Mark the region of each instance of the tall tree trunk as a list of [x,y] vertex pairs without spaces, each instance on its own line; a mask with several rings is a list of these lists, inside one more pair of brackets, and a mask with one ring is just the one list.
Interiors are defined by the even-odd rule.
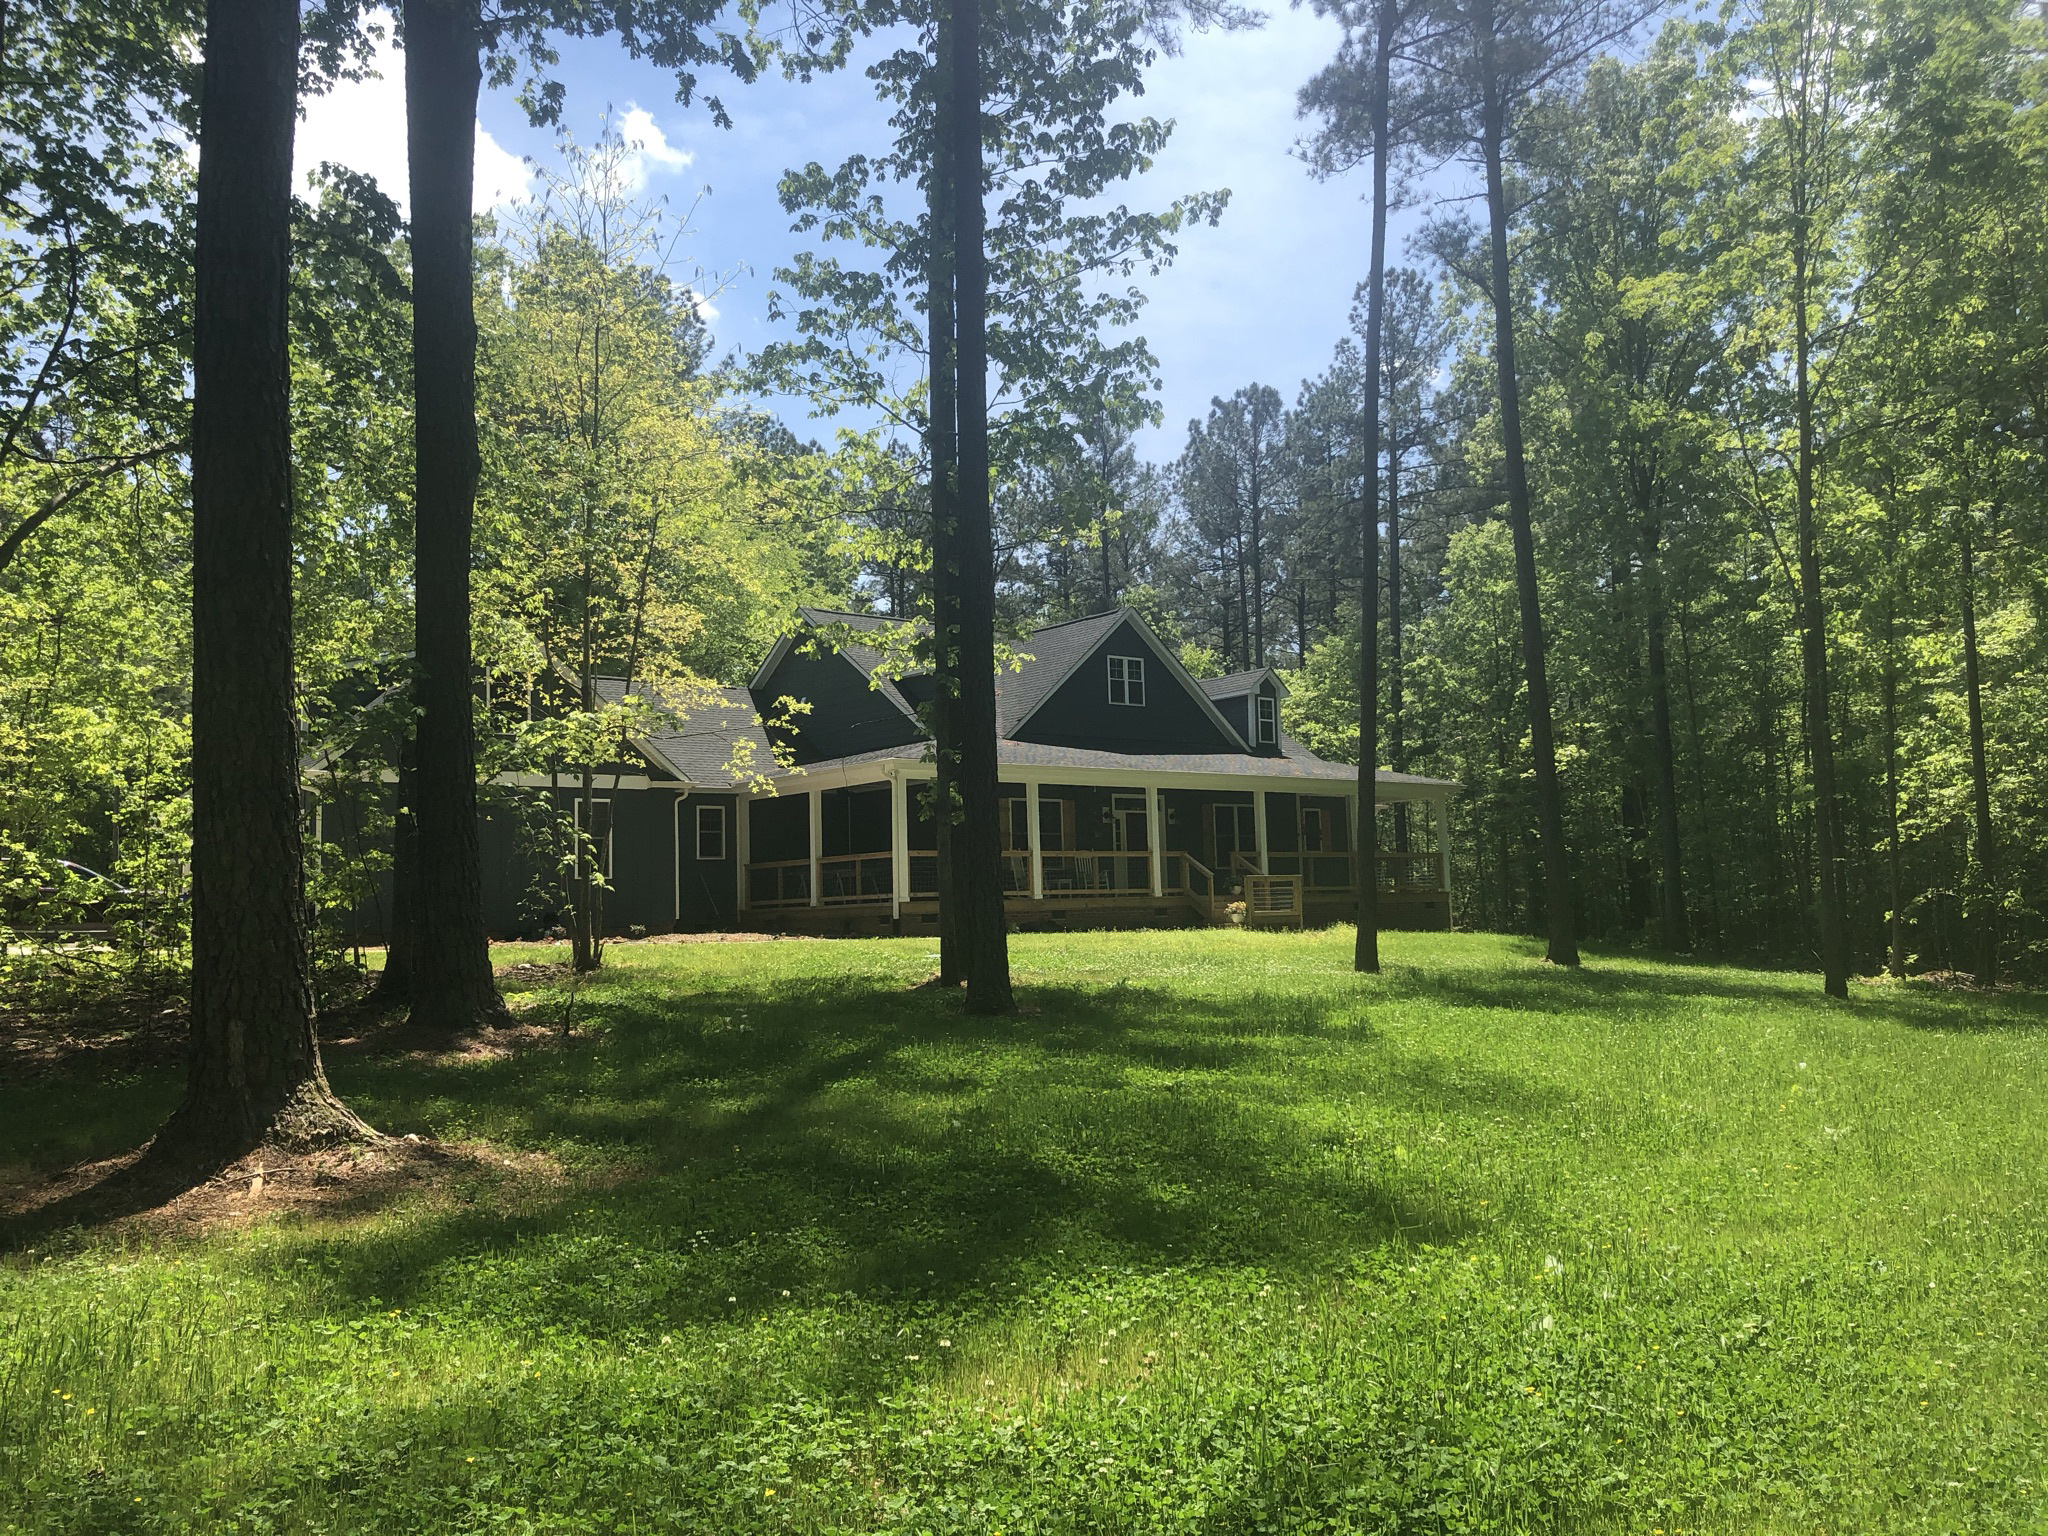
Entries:
[[1363,482],[1360,507],[1361,601],[1359,638],[1358,881],[1354,970],[1363,974],[1380,972],[1377,796],[1379,660],[1379,516],[1382,352],[1385,299],[1385,252],[1388,212],[1388,161],[1391,145],[1390,72],[1399,13],[1394,0],[1378,0],[1372,96],[1372,201],[1364,368],[1366,381],[1362,435]]
[[[1401,441],[1398,422],[1391,421],[1393,394],[1388,393],[1390,439],[1386,459],[1386,569],[1388,656],[1387,700],[1390,768],[1400,774],[1408,771],[1404,723],[1404,665],[1401,508],[1400,497]],[[1398,852],[1410,851],[1410,831],[1407,802],[1396,801],[1393,810],[1394,846]]]
[[1644,528],[1647,679],[1650,692],[1659,855],[1658,921],[1660,946],[1675,953],[1690,948],[1689,924],[1683,884],[1683,858],[1679,823],[1674,734],[1672,725],[1667,647],[1668,612],[1662,573],[1661,524],[1651,519]]
[[1576,966],[1579,961],[1569,860],[1565,839],[1562,790],[1557,770],[1544,634],[1533,545],[1532,502],[1526,467],[1515,351],[1507,209],[1503,170],[1504,106],[1489,102],[1483,140],[1491,251],[1490,263],[1503,453],[1517,588],[1546,904],[1547,958],[1554,964]]
[[929,191],[930,241],[927,306],[929,360],[928,439],[931,514],[934,696],[930,706],[936,768],[931,790],[934,818],[941,986],[954,987],[966,982],[970,961],[961,919],[963,845],[955,838],[958,775],[958,563],[957,494],[958,472],[956,315],[954,299],[953,27],[948,9],[940,7],[935,22],[934,148]]
[[1813,832],[1821,954],[1826,995],[1847,997],[1848,946],[1842,894],[1826,630],[1826,614],[1818,547],[1815,499],[1815,433],[1808,284],[1809,253],[1803,221],[1793,240],[1795,405],[1797,436],[1795,475],[1802,663],[1807,747],[1814,793]]
[[963,937],[969,954],[966,1004],[971,1013],[992,1014],[1013,1012],[1002,877],[994,638],[994,563],[987,405],[987,284],[982,145],[981,22],[979,0],[954,0],[952,137],[955,222],[956,403],[958,426],[958,490],[956,505],[960,677],[958,723],[961,807]]
[[[1898,703],[1899,680],[1896,631],[1896,570],[1888,570],[1883,642],[1882,705],[1886,761],[1887,872],[1890,910],[1888,928],[1887,971],[1894,979],[1902,979],[1906,973],[1906,939],[1901,844]],[[1888,566],[1896,556],[1888,550]]]
[[309,982],[293,671],[291,459],[287,283],[299,24],[296,0],[209,0],[202,83],[195,265],[193,479],[192,1011],[186,1097],[156,1137],[150,1165],[189,1173],[219,1166],[271,1137],[302,1143],[369,1133],[331,1094],[320,1061]]
[[476,335],[473,304],[472,211],[475,116],[480,77],[476,0],[407,0],[404,6],[407,143],[410,185],[415,419],[416,652],[418,795],[415,808],[419,858],[412,1027],[443,1036],[506,1021],[506,1010],[494,986],[483,918],[472,711],[470,559],[479,458],[474,406]]
[[1971,509],[1965,504],[1959,516],[1959,544],[1966,697],[1970,746],[1977,863],[1978,941],[1977,981],[1986,986],[1996,983],[1999,964],[2000,897],[1996,836],[1992,818],[1980,679],[1980,663],[1976,611],[1976,568]]
[[412,808],[416,787],[413,738],[409,729],[400,748],[395,790],[393,822],[392,899],[384,965],[372,995],[372,1006],[387,1008],[410,1003],[418,859],[416,824]]

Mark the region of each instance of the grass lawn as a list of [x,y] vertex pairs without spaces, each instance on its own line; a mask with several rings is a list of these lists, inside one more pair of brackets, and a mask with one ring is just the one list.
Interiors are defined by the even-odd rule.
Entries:
[[[620,946],[577,1002],[585,1036],[498,1059],[337,1057],[330,1072],[345,1096],[381,1128],[546,1154],[559,1175],[462,1172],[369,1210],[173,1237],[77,1236],[0,1262],[0,1532],[1003,1532],[2048,1532],[2048,1000],[1872,985],[1829,1005],[1814,978],[1593,954],[1583,975],[1548,970],[1521,941],[1394,934],[1384,978],[1354,979],[1344,931],[1033,936],[1012,940],[1023,1018],[977,1022],[916,982],[932,964],[925,940]],[[0,1164],[45,1164],[132,1146],[177,1097],[172,1074],[0,1085]]]

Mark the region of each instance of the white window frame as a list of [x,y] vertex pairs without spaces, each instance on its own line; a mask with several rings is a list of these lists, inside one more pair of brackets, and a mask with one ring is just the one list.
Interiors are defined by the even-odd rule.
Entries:
[[[593,806],[604,805],[607,824],[601,843],[603,858],[599,872],[607,882],[613,878],[614,851],[616,824],[616,809],[613,796],[592,796],[588,803]],[[588,830],[585,815],[586,800],[580,795],[575,798],[575,824],[580,834]]]
[[[730,848],[729,833],[729,819],[725,805],[708,803],[698,805],[695,826],[694,856],[697,862],[723,862],[729,855]],[[719,852],[713,857],[708,858],[703,853],[707,812],[715,815]]]
[[1144,707],[1146,703],[1145,661],[1143,657],[1118,655],[1110,655],[1107,660],[1108,701],[1113,705],[1124,707]]
[[[1323,807],[1302,807],[1301,813],[1300,846],[1303,853],[1329,853],[1329,819]],[[1315,828],[1315,847],[1310,846],[1310,826]]]
[[1255,728],[1257,745],[1277,745],[1277,700],[1261,693],[1255,697]]

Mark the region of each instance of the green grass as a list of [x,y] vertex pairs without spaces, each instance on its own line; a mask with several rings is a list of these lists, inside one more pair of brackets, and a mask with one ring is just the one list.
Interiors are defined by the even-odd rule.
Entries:
[[[383,1128],[553,1152],[568,1182],[459,1180],[381,1211],[169,1243],[82,1236],[0,1265],[0,1531],[837,1532],[2048,1531],[2048,1131],[2044,1000],[1871,986],[1830,1005],[1809,977],[1595,955],[1582,975],[1549,970],[1519,941],[1392,935],[1383,979],[1353,978],[1342,932],[1048,936],[1013,939],[1022,1019],[964,1020],[954,999],[909,988],[931,965],[925,941],[619,947],[578,1004],[592,1032],[570,1047],[463,1065],[352,1057],[333,1064],[337,1087]],[[0,1095],[0,1165],[110,1151],[144,1133],[178,1085],[151,1077]]]

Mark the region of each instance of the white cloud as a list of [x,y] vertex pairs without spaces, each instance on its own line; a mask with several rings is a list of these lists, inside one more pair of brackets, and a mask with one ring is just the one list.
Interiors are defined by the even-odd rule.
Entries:
[[480,213],[495,207],[525,202],[532,196],[532,171],[522,158],[500,147],[479,123],[476,132],[475,157],[474,210]]
[[[390,41],[394,22],[389,12],[381,9],[370,12],[366,20],[382,28],[384,40],[376,49],[370,77],[341,84],[324,96],[305,99],[294,147],[294,184],[303,190],[308,176],[323,162],[336,162],[370,177],[405,210],[409,208],[402,54]],[[475,212],[530,198],[530,172],[520,159],[501,148],[479,124],[476,137]]]
[[652,167],[665,171],[681,170],[692,164],[695,158],[692,152],[671,145],[660,126],[646,109],[630,103],[615,127],[628,152],[619,168],[623,191],[630,193],[645,189]]

